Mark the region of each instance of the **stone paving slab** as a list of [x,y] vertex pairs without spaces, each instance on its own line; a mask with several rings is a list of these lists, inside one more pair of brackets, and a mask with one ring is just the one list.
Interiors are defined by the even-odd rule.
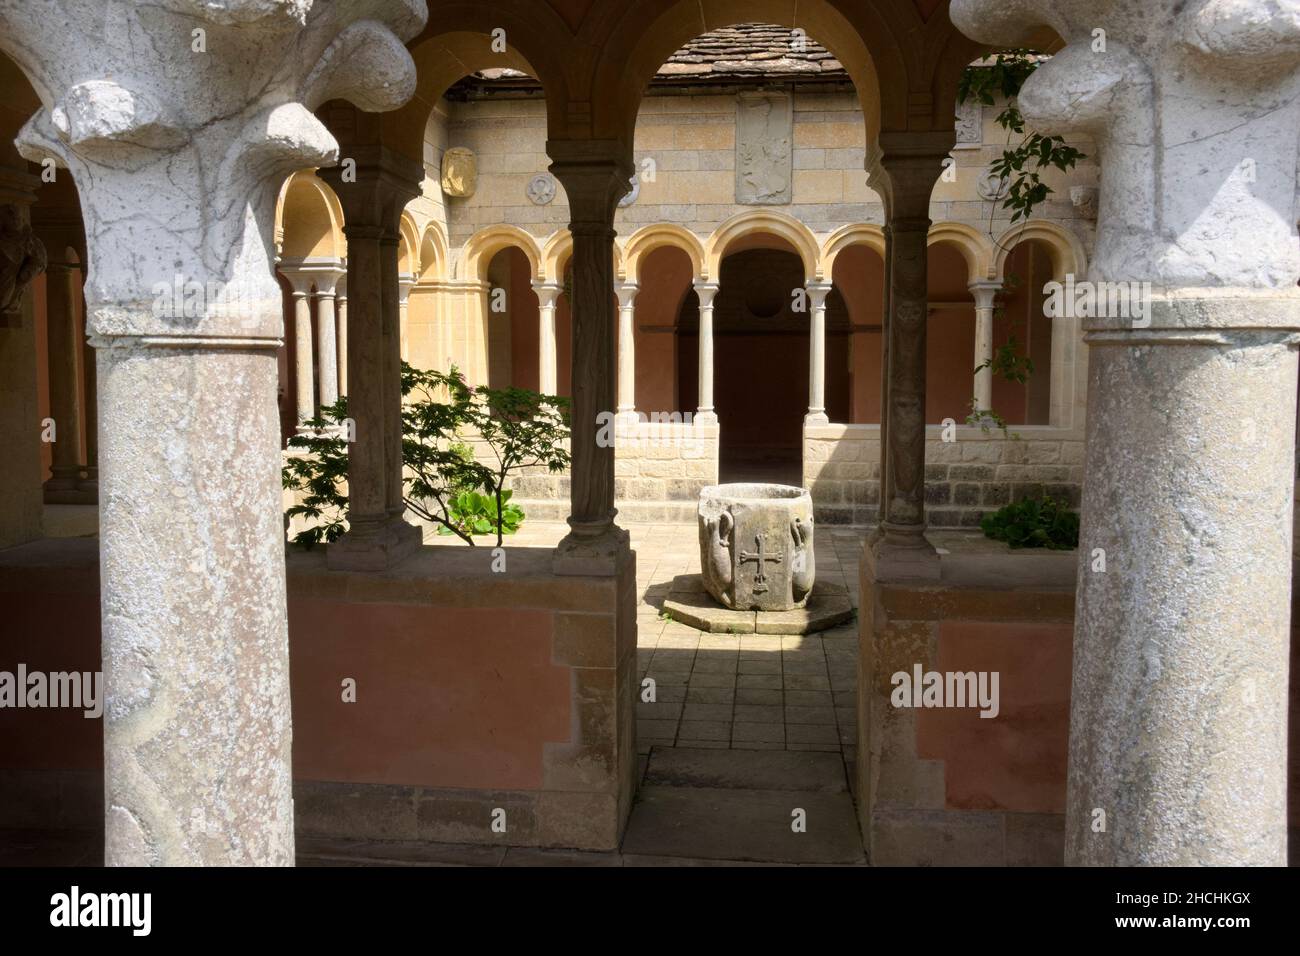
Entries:
[[678,747],[674,748],[654,748],[643,778],[643,786],[667,786],[780,791],[798,791],[836,793],[848,792],[844,764],[838,753],[824,753],[783,751],[707,750]]
[[[646,786],[637,795],[622,847],[625,858],[638,855],[779,863],[857,864],[865,861],[852,799],[848,793]],[[807,832],[792,832],[792,811],[798,808],[806,812]]]

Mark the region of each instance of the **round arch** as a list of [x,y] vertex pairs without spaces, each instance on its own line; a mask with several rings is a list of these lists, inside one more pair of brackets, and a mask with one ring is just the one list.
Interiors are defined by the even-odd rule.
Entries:
[[598,136],[631,142],[635,120],[644,92],[657,70],[673,53],[696,36],[736,23],[761,22],[790,27],[826,47],[843,65],[854,84],[864,111],[868,142],[873,142],[881,127],[907,128],[908,55],[896,38],[919,34],[925,23],[912,4],[881,0],[752,0],[742,6],[731,0],[649,0],[637,4],[610,27],[592,18],[579,36],[601,51],[591,80],[592,90],[609,92],[592,99]]
[[861,223],[853,223],[839,228],[826,239],[820,250],[819,278],[829,281],[832,275],[835,261],[840,252],[854,245],[866,245],[879,255],[883,261],[885,254],[885,238],[883,229],[880,225]]
[[343,258],[346,254],[346,242],[343,232],[344,219],[341,204],[331,188],[315,174],[315,170],[304,170],[290,176],[283,185],[277,200],[276,219],[276,234],[282,256],[290,258]]
[[704,245],[696,234],[682,226],[671,223],[655,223],[643,227],[632,234],[623,246],[621,266],[618,271],[619,278],[624,281],[638,282],[641,265],[645,258],[656,249],[667,246],[679,249],[687,254],[691,262],[693,279],[700,280],[704,275],[706,255]]
[[765,233],[774,235],[790,243],[803,263],[806,281],[815,281],[821,278],[819,271],[820,247],[812,231],[803,223],[788,215],[768,210],[753,210],[736,215],[722,223],[710,236],[705,246],[705,271],[702,278],[716,281],[720,273],[720,263],[729,246],[746,236]]
[[542,246],[541,259],[541,275],[544,281],[556,284],[563,284],[563,267],[572,253],[573,241],[569,229],[562,229],[550,235]]
[[519,227],[501,224],[488,227],[477,232],[466,242],[459,259],[457,271],[457,279],[485,281],[491,258],[501,250],[510,246],[518,246],[528,259],[533,277],[537,281],[542,281],[545,277],[542,267],[542,252],[535,237]]
[[402,212],[399,223],[400,240],[398,269],[400,275],[417,275],[421,272],[420,255],[420,246],[417,238],[418,234],[414,219],[408,210]]
[[927,246],[945,243],[955,246],[965,261],[967,266],[968,282],[992,278],[992,245],[987,235],[966,224],[953,222],[940,222],[932,225],[928,233]]
[[1083,278],[1087,268],[1086,255],[1081,241],[1075,233],[1055,223],[1042,220],[1031,220],[1011,227],[996,239],[992,277],[1001,280],[1005,279],[1005,269],[1011,254],[1017,245],[1030,240],[1040,241],[1048,247],[1053,269],[1053,278],[1061,282],[1068,273]]
[[421,237],[419,258],[421,267],[419,274],[419,282],[426,283],[447,279],[448,242],[440,224],[431,220],[426,225]]

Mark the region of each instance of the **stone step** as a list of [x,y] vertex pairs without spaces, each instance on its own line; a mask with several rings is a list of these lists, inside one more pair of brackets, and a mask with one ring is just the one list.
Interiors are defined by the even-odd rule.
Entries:
[[643,782],[647,786],[701,787],[705,788],[842,793],[847,791],[845,767],[839,753],[749,750],[727,750],[657,747],[651,753]]
[[[634,855],[737,861],[807,864],[862,864],[865,860],[852,799],[848,793],[667,786],[643,786],[637,795],[621,849],[626,859]],[[798,834],[791,829],[796,808],[805,812],[806,831]]]

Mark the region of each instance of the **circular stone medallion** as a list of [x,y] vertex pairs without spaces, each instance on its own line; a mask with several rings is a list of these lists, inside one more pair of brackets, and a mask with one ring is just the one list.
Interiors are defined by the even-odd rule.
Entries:
[[557,190],[557,182],[550,173],[541,173],[531,179],[526,190],[528,198],[536,205],[547,205],[555,198]]

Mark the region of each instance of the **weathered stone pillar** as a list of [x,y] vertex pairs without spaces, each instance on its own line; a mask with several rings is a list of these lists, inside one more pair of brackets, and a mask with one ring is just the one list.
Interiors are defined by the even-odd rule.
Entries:
[[639,286],[634,282],[622,282],[617,291],[619,306],[618,367],[618,412],[620,416],[635,417],[635,353],[634,330],[635,301]]
[[[0,48],[24,67],[47,104],[24,128],[18,141],[26,158],[66,163],[79,185],[92,267],[86,290],[91,338],[98,349],[101,447],[100,559],[105,687],[104,740],[107,863],[112,864],[292,864],[294,857],[289,698],[276,355],[283,331],[280,290],[272,274],[275,199],[282,180],[295,170],[336,160],[336,143],[310,110],[327,98],[345,96],[373,109],[395,108],[414,91],[414,67],[398,36],[411,37],[423,26],[423,4],[239,5],[237,15],[212,5],[116,4],[108,13],[100,0],[63,0],[54,18],[45,5],[0,2]],[[203,28],[209,54],[191,53],[195,27]]]
[[[887,517],[889,496],[888,485],[888,453],[889,449],[888,434],[888,416],[886,411],[889,405],[889,334],[891,306],[889,278],[892,270],[893,231],[886,222],[883,231],[885,241],[881,348],[880,451],[878,520],[872,540],[883,534],[884,523]],[[872,179],[873,189],[878,184]]]
[[556,395],[557,383],[556,300],[563,288],[558,284],[534,282],[533,288],[539,299],[539,392],[548,395]]
[[888,443],[888,451],[882,454],[882,492],[884,516],[872,545],[877,578],[938,578],[937,554],[925,537],[925,428],[928,295],[927,260],[930,195],[955,136],[952,131],[880,134],[879,172],[873,176],[885,201],[888,235],[889,289],[884,351],[887,363],[886,405],[882,410],[882,444]]
[[613,574],[628,551],[628,534],[614,524],[614,443],[597,441],[600,414],[614,411],[616,368],[613,217],[617,202],[628,190],[633,167],[620,144],[606,141],[552,141],[548,143],[552,172],[564,186],[569,203],[573,241],[572,342],[572,369],[581,371],[572,380],[571,495],[570,533],[557,546],[554,566],[557,573]]
[[55,424],[51,476],[44,484],[44,500],[49,503],[85,503],[86,494],[78,490],[82,469],[80,444],[82,427],[81,403],[79,398],[81,345],[77,331],[76,304],[81,295],[79,265],[66,259],[64,248],[47,247],[47,338],[50,414]]
[[810,317],[809,409],[804,424],[812,425],[827,424],[829,419],[825,412],[825,310],[826,300],[832,287],[831,282],[809,282],[806,287]]
[[347,292],[346,259],[344,265],[344,273],[339,278],[336,289],[336,339],[337,383],[338,395],[342,397],[347,395],[347,373],[348,353],[347,330]]
[[697,411],[694,421],[699,424],[717,424],[717,418],[714,406],[714,352],[713,329],[713,302],[720,286],[715,282],[697,282],[693,285],[699,300],[698,359],[698,382]]
[[1028,80],[1018,100],[1030,125],[1044,132],[1091,136],[1100,153],[1102,177],[1097,243],[1088,279],[1105,306],[1082,315],[1090,349],[1087,442],[1074,650],[1066,845],[1067,863],[1101,865],[1286,864],[1286,740],[1291,548],[1300,262],[1294,211],[1297,161],[1294,138],[1277,134],[1300,123],[1300,23],[1289,6],[1256,0],[1100,5],[1073,0],[955,0],[954,22],[981,41],[1015,45],[1036,25],[1049,24],[1068,44]]
[[1001,288],[1001,282],[981,280],[970,284],[969,288],[975,298],[975,327],[974,368],[980,369],[974,373],[974,396],[978,410],[987,411],[992,408],[992,369],[988,367],[980,368],[992,360],[993,321],[995,296]]
[[403,519],[401,438],[400,321],[398,275],[399,225],[402,208],[419,193],[421,165],[380,145],[344,145],[345,156],[356,161],[355,176],[344,177],[341,166],[322,168],[317,174],[334,189],[343,208],[347,243],[347,368],[348,410],[356,435],[349,448],[349,530],[327,549],[327,562],[332,569],[383,570],[408,557],[421,543],[421,530]]

